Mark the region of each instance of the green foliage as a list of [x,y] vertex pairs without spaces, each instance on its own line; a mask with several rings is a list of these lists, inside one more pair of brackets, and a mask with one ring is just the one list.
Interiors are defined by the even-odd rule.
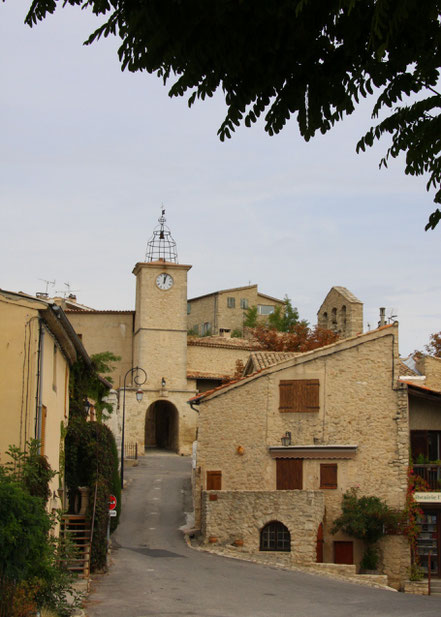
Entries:
[[368,544],[372,544],[378,541],[385,533],[386,528],[395,528],[398,524],[399,517],[397,513],[389,507],[386,503],[376,496],[364,496],[359,498],[356,489],[351,489],[344,493],[342,501],[342,513],[334,522],[331,533],[335,534],[340,530],[353,537],[363,540]]
[[256,305],[250,307],[244,311],[244,319],[243,323],[244,327],[253,328],[257,327],[258,321],[258,309]]
[[270,328],[273,328],[280,332],[290,332],[299,320],[299,314],[297,308],[292,306],[291,301],[287,295],[284,296],[284,306],[276,306],[274,312],[268,316],[268,324]]
[[231,333],[231,338],[242,338],[243,334],[242,330],[238,328],[234,329],[233,330]]
[[52,470],[45,456],[39,454],[39,448],[40,444],[38,440],[32,439],[26,443],[27,449],[25,453],[15,446],[8,446],[7,455],[13,460],[5,463],[4,469],[9,476],[18,482],[22,483],[31,495],[41,498],[45,504],[49,498],[51,493],[49,485],[50,481],[57,473]]
[[51,520],[45,509],[41,498],[30,495],[29,491],[18,481],[7,474],[1,467],[0,470],[0,581],[7,580],[13,582],[32,578],[42,572],[47,566],[50,555],[49,553],[48,534],[51,527]]
[[[114,368],[111,363],[119,361],[121,358],[110,352],[102,352],[91,356],[91,366],[87,365],[83,358],[79,358],[71,368],[70,375],[70,397],[69,410],[70,416],[74,416],[86,418],[88,413],[85,409],[85,404],[88,398],[93,399],[98,420],[109,417],[113,410],[111,405],[103,400],[107,395],[109,391],[109,387],[100,376],[101,373],[110,373]],[[104,378],[107,382],[112,383],[112,379],[108,374]]]
[[[39,442],[33,441],[29,451],[25,453],[14,447],[10,447],[9,452],[13,458],[12,462],[0,467],[0,617],[18,617],[36,614],[37,608],[45,607],[51,608],[61,617],[68,617],[78,602],[77,594],[72,587],[72,575],[63,568],[63,555],[59,541],[49,532],[57,521],[45,509],[45,502],[47,494],[47,484],[54,475],[44,458],[34,454]],[[41,459],[45,461],[43,466]]]
[[[372,115],[388,114],[378,125],[371,128],[358,143],[357,151],[362,151],[384,136],[391,138],[392,144],[379,165],[386,166],[389,159],[405,154],[405,174],[429,176],[427,188],[436,188],[435,203],[441,203],[441,160],[438,155],[441,143],[440,95],[436,88],[439,80],[441,52],[440,0],[329,0],[322,2],[303,0],[236,2],[221,0],[214,3],[203,0],[146,0],[142,2],[90,0],[33,0],[26,21],[31,26],[61,6],[70,5],[90,9],[95,15],[107,18],[90,36],[87,43],[112,35],[121,37],[118,53],[122,68],[132,72],[145,71],[158,76],[166,84],[172,79],[169,96],[188,96],[188,105],[213,96],[217,90],[222,91],[227,108],[225,118],[217,132],[221,140],[229,138],[239,125],[251,126],[264,116],[264,128],[270,136],[279,133],[292,116],[296,119],[300,133],[307,142],[318,132],[323,134],[354,111],[363,98],[376,97]],[[426,229],[434,229],[441,217],[438,208],[430,216]],[[410,96],[410,104],[403,103]]]
[[108,500],[112,493],[117,499],[117,518],[112,520],[112,529],[117,526],[121,509],[121,497],[120,480],[118,472],[118,458],[115,440],[111,430],[106,426],[98,422],[86,422],[83,418],[78,417],[70,419],[66,440],[66,480],[69,490],[70,502],[73,503],[74,496],[79,486],[86,486],[90,487],[89,516],[93,515],[93,503],[96,487],[97,489],[97,498],[95,510],[94,532],[91,555],[91,570],[103,569],[106,565],[106,539],[108,515]]
[[410,581],[419,581],[423,580],[424,576],[424,571],[420,565],[415,562],[411,564],[410,568],[408,568],[408,577]]
[[379,555],[377,550],[373,545],[368,545],[364,552],[362,559],[360,563],[360,568],[366,570],[377,570],[379,559]]

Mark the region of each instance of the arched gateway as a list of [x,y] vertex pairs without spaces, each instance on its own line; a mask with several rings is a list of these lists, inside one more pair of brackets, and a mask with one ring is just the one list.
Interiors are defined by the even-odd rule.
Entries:
[[162,400],[158,400],[151,404],[147,410],[145,420],[145,447],[156,447],[174,451],[178,451],[179,443],[179,425],[178,412],[176,408],[172,403]]

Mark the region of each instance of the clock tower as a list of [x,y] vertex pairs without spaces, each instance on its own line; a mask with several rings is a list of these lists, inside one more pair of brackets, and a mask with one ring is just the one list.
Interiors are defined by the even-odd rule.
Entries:
[[194,392],[187,386],[187,273],[192,266],[178,263],[176,245],[165,222],[165,210],[163,210],[158,225],[147,245],[145,261],[137,263],[133,270],[136,280],[136,302],[133,341],[133,365],[146,370],[147,380],[143,388],[147,410],[143,402],[144,418],[139,412],[131,414],[130,431],[138,443],[148,446],[168,447],[181,452],[186,452],[189,443],[194,439],[195,421],[186,402]]

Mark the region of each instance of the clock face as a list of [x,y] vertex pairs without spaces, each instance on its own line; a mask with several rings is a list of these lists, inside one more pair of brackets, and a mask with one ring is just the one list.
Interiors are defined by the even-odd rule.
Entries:
[[172,286],[174,282],[172,276],[166,273],[162,273],[157,276],[156,280],[156,284],[159,289],[164,290],[169,290]]

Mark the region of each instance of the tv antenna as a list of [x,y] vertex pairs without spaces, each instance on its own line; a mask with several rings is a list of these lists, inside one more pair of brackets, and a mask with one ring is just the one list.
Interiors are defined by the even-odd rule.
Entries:
[[77,289],[76,290],[71,288],[71,286],[70,282],[65,282],[64,285],[66,286],[66,290],[58,290],[54,293],[58,294],[62,294],[64,298],[65,298],[76,292],[81,291]]
[[44,297],[44,298],[49,297],[49,286],[55,287],[56,281],[55,279],[52,281],[44,279],[39,278],[38,280],[39,280],[45,283],[46,285],[46,287],[45,292],[37,292],[37,296]]
[[390,314],[387,319],[388,319],[388,323],[390,324],[397,320],[398,316],[399,315],[395,314],[395,309],[393,308],[390,309]]

